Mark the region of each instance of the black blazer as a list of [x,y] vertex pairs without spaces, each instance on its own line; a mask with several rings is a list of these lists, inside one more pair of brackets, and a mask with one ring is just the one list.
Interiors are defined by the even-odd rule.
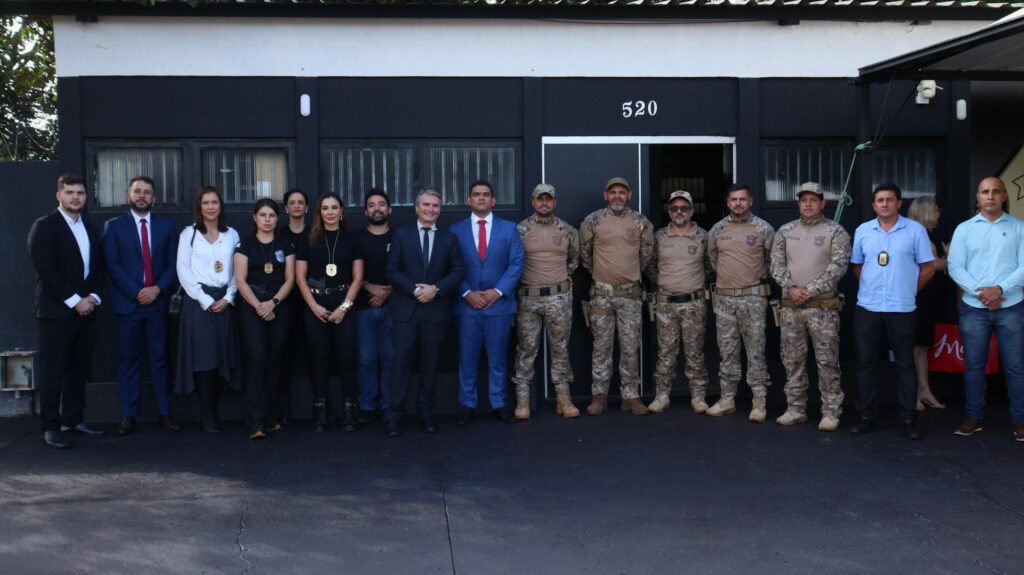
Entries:
[[[410,321],[416,313],[418,319],[430,322],[450,322],[453,298],[458,297],[455,293],[464,276],[464,267],[455,235],[446,230],[437,229],[434,233],[434,244],[431,248],[431,258],[429,268],[424,270],[420,233],[416,224],[395,229],[387,261],[388,278],[393,290],[387,306],[394,321]],[[430,304],[420,304],[413,294],[417,283],[437,286],[439,294]]]
[[101,238],[96,228],[83,219],[90,242],[90,268],[88,278],[83,280],[84,265],[78,245],[72,232],[59,211],[55,211],[36,220],[31,227],[27,241],[31,259],[37,276],[37,285],[35,297],[35,312],[38,319],[73,319],[81,316],[63,302],[75,294],[83,298],[93,293],[101,295],[100,289],[104,281],[102,247]]

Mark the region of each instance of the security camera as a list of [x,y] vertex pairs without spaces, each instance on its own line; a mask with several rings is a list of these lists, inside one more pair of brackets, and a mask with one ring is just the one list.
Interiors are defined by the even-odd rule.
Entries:
[[933,80],[921,80],[916,87],[916,103],[920,105],[926,105],[930,103],[930,100],[936,96],[938,90],[943,89]]

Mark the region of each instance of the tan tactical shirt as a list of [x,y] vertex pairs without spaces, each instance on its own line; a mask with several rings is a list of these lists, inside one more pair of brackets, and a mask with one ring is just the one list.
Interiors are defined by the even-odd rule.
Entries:
[[592,213],[585,218],[580,227],[581,260],[584,266],[596,281],[617,285],[635,283],[641,280],[641,271],[648,269],[654,256],[653,225],[645,216],[628,208],[618,215],[607,207]]
[[838,292],[838,283],[846,273],[852,249],[851,238],[844,228],[834,221],[820,217],[812,220],[799,219],[783,225],[775,235],[775,242],[772,249],[771,272],[774,279],[785,290],[794,287],[805,288],[814,296],[834,297]]
[[734,220],[731,214],[714,224],[708,235],[708,252],[711,264],[717,275],[716,282],[717,287],[725,289],[738,289],[750,287],[761,283],[768,273],[768,265],[774,233],[774,229],[766,221],[751,214],[745,220]]
[[536,214],[523,220],[516,226],[524,248],[524,269],[520,279],[521,284],[529,286],[538,286],[553,285],[566,282],[579,265],[579,235],[576,229],[557,217],[552,216],[546,219],[537,218]]
[[688,234],[679,234],[671,225],[658,230],[654,235],[656,246],[656,263],[651,267],[657,271],[649,275],[656,279],[660,291],[676,294],[690,293],[703,289],[709,263],[707,255],[707,232],[694,223]]

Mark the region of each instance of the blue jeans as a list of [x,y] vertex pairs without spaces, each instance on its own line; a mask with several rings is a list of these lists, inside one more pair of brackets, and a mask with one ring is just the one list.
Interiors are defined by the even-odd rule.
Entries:
[[378,396],[381,410],[386,410],[388,406],[388,385],[393,354],[392,329],[392,322],[385,307],[356,310],[356,324],[358,343],[358,376],[360,409],[366,411],[375,411]]
[[1024,301],[1007,308],[992,311],[984,308],[976,308],[961,302],[959,324],[964,347],[965,372],[964,377],[967,418],[982,420],[985,403],[985,367],[988,358],[991,335],[994,330],[998,341],[1000,361],[1005,377],[1010,398],[1012,422],[1016,424],[1024,422]]

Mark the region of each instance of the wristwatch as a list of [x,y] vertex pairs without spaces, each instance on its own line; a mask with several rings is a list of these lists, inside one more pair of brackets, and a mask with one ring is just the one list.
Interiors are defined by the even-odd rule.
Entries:
[[354,303],[352,300],[346,299],[341,305],[340,303],[339,309],[344,312],[346,312],[351,308],[353,307]]
[[276,306],[280,304],[281,303],[279,299],[275,297],[274,296],[271,300],[274,305]]

